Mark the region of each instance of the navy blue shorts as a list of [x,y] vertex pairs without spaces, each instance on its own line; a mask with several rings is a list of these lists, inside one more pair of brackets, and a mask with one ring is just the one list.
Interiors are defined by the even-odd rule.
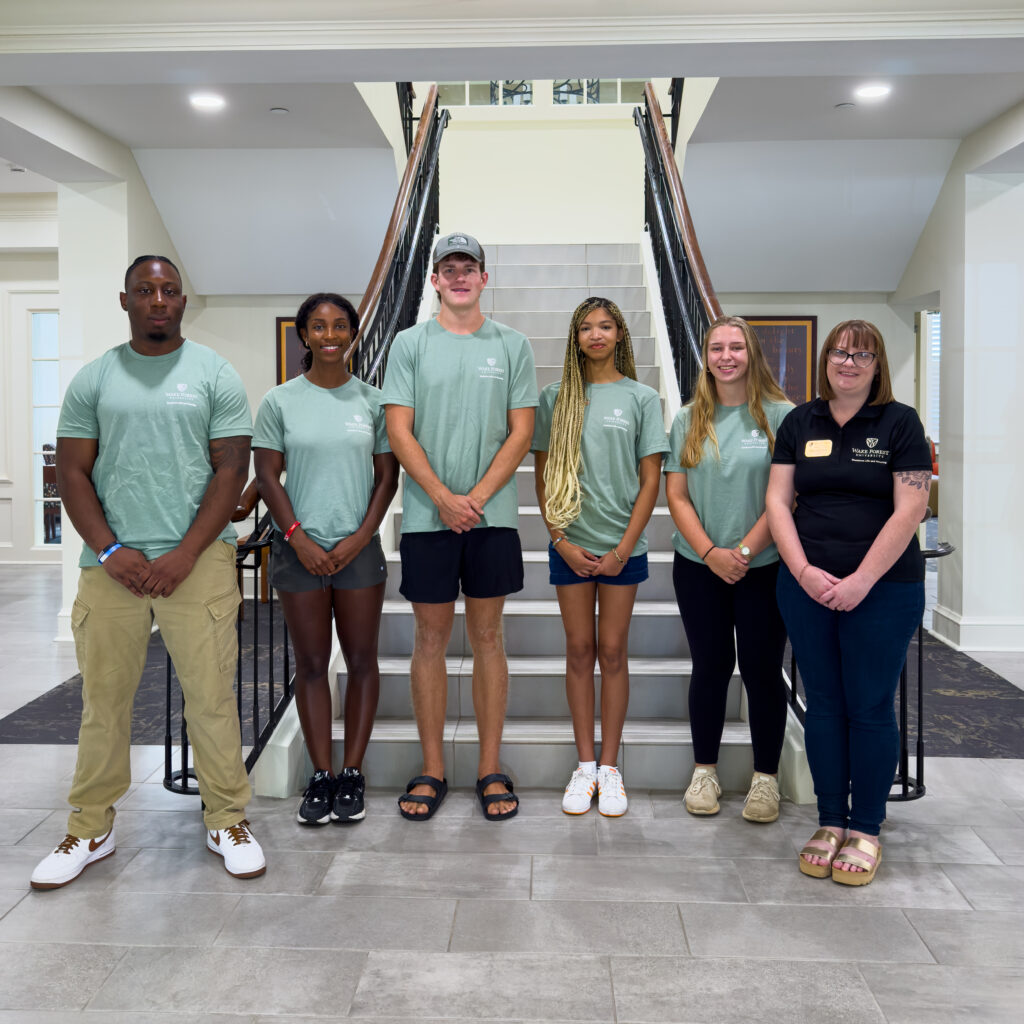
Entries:
[[602,575],[586,577],[577,576],[558,553],[554,545],[549,542],[548,550],[549,562],[549,581],[552,585],[559,586],[579,584],[594,582],[607,585],[617,585],[622,586],[638,584],[649,578],[647,553],[630,557],[619,574],[615,576]]
[[439,604],[456,601],[460,590],[468,598],[488,598],[505,596],[523,589],[523,561],[519,535],[516,529],[496,527],[479,527],[459,534],[451,530],[407,533],[401,536],[400,551],[402,570],[401,594],[410,602]]

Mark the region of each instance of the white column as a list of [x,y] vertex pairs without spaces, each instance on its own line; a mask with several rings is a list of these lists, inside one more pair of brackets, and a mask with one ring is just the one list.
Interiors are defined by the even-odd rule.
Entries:
[[1024,353],[1024,174],[967,174],[964,180],[963,290],[961,303],[942,293],[943,351],[941,372],[940,533],[958,541],[959,552],[940,565],[938,601],[933,628],[937,634],[964,650],[1024,650],[1024,542],[1021,538],[1021,511],[1024,506],[1024,463],[1020,422]]

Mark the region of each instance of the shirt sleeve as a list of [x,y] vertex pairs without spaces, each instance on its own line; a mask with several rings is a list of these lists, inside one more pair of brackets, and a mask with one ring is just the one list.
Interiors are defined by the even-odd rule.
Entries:
[[284,427],[279,405],[275,393],[276,389],[272,389],[262,400],[257,413],[252,444],[253,448],[265,448],[281,452],[285,452]]
[[539,399],[539,405],[535,421],[535,428],[531,447],[532,451],[548,452],[549,448],[551,423],[554,405],[558,391],[557,385],[548,385],[541,393]]
[[926,470],[931,474],[932,464],[930,450],[924,432],[923,426],[915,410],[908,406],[904,406],[899,422],[893,426],[892,438],[891,468],[894,472],[903,471]]
[[252,419],[244,386],[236,370],[225,361],[220,367],[216,377],[212,412],[210,421],[209,436],[211,440],[221,438],[239,436],[251,437],[253,433]]
[[645,389],[640,396],[640,427],[636,443],[636,458],[638,463],[643,458],[656,453],[664,453],[668,451],[668,441],[664,428],[659,395],[651,389]]
[[372,410],[375,430],[375,438],[373,450],[374,455],[391,452],[386,426],[386,414],[381,394],[373,396],[377,399],[376,407]]
[[394,338],[389,354],[383,387],[382,405],[392,404],[415,408],[415,393],[414,354],[407,340],[407,335],[403,332]]
[[526,336],[519,335],[518,351],[510,352],[510,377],[507,408],[512,409],[536,407],[539,403],[535,363],[532,349]]
[[90,364],[82,368],[76,373],[68,387],[61,408],[57,430],[57,437],[88,439],[99,439],[99,426],[96,407],[97,399],[94,365]]
[[683,407],[676,413],[670,430],[668,442],[668,452],[664,466],[664,473],[686,473],[687,469],[682,466],[680,461],[689,421],[689,407]]
[[772,464],[796,464],[796,446],[798,442],[797,429],[797,419],[792,410],[779,425],[776,435]]

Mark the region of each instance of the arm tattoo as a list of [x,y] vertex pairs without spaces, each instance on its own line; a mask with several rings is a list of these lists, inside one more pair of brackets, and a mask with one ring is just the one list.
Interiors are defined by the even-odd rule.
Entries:
[[927,494],[930,490],[932,475],[930,471],[922,470],[920,471],[899,471],[894,474],[897,481],[901,484],[919,489],[923,489]]
[[222,469],[244,475],[248,472],[251,440],[246,436],[233,436],[211,440],[209,446],[212,468],[215,473]]

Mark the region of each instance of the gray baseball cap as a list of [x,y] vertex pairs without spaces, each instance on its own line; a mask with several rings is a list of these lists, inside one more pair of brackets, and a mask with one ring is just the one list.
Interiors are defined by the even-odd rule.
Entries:
[[462,254],[470,257],[482,265],[485,261],[484,252],[479,242],[473,237],[467,234],[457,232],[441,236],[434,248],[432,261],[434,268],[444,258],[453,254]]

